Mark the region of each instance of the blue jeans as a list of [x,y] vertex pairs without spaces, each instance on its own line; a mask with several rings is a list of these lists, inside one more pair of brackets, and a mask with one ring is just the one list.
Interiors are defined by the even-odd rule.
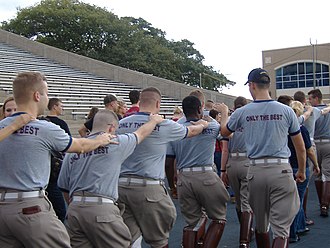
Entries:
[[66,204],[62,193],[60,189],[58,188],[57,183],[53,183],[49,182],[47,189],[46,187],[46,191],[48,194],[48,198],[52,204],[56,214],[61,221],[64,222],[66,214]]
[[220,151],[216,151],[214,154],[214,162],[216,165],[217,171],[217,173],[220,177],[221,173],[221,159],[222,153]]
[[[301,183],[297,183],[298,194],[300,199],[300,207],[298,212],[290,228],[290,238],[295,238],[297,234],[297,232],[302,231],[304,231],[306,227],[306,223],[305,214],[303,208],[303,204],[304,196],[306,189],[308,185],[309,175],[309,170],[306,170],[306,179],[305,181]],[[293,168],[293,170],[294,176],[298,169],[297,168]]]

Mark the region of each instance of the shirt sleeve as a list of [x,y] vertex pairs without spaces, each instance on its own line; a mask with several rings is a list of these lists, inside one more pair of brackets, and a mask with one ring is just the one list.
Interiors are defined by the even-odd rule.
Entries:
[[166,133],[169,134],[166,136],[167,142],[184,139],[186,136],[187,138],[188,131],[187,127],[171,120],[166,120],[162,122],[164,123],[159,124],[161,125],[160,128],[162,128],[162,126],[167,129]]
[[174,145],[173,142],[171,142],[167,143],[167,145],[166,156],[171,157],[175,157],[175,153],[173,145]]
[[45,121],[47,126],[47,130],[46,135],[44,140],[49,146],[50,150],[52,150],[60,152],[65,152],[71,146],[72,142],[72,137],[69,135],[59,126],[50,122]]
[[128,133],[126,134],[118,135],[119,149],[121,151],[121,155],[123,159],[122,161],[124,161],[127,157],[131,155],[135,149],[136,146],[138,141],[136,136],[135,133]]

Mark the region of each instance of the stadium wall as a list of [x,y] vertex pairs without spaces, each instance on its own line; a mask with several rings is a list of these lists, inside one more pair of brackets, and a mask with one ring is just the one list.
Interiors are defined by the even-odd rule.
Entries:
[[[169,80],[142,73],[137,71],[131,70],[76,54],[27,39],[27,38],[0,29],[0,41],[37,55],[47,58],[62,64],[100,76],[116,81],[132,85],[142,88],[150,87],[151,86],[156,87],[161,90],[162,94],[181,100],[190,93],[191,90],[196,89],[195,87],[189,86]],[[206,99],[210,99],[216,102],[225,102],[230,108],[233,104],[233,100],[237,97],[203,89]]]

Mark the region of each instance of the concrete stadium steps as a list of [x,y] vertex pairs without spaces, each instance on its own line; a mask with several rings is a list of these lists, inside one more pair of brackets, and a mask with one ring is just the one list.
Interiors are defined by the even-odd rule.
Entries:
[[[12,94],[12,82],[18,72],[27,71],[39,71],[45,74],[47,78],[49,91],[49,98],[56,97],[63,101],[65,110],[62,118],[69,123],[70,130],[74,136],[78,135],[77,130],[83,123],[91,107],[95,107],[104,108],[103,101],[104,96],[108,94],[114,94],[119,98],[125,101],[129,108],[130,106],[128,95],[130,90],[134,89],[141,90],[135,86],[129,85],[122,82],[111,81],[109,79],[94,75],[85,71],[81,71],[45,58],[30,53],[4,43],[0,43],[0,104],[7,97]],[[171,118],[173,111],[176,106],[181,106],[181,101],[169,97],[163,96],[162,99],[160,114],[166,115],[166,118]]]

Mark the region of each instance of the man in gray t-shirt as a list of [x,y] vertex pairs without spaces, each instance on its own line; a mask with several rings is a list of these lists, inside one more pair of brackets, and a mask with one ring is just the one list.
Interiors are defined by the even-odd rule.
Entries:
[[247,155],[250,160],[250,164],[248,175],[249,201],[256,218],[256,241],[258,247],[270,247],[269,234],[268,235],[269,224],[272,229],[273,235],[273,247],[286,247],[288,243],[289,231],[290,226],[299,208],[299,199],[296,184],[292,175],[292,169],[289,163],[288,159],[290,155],[290,151],[287,145],[287,135],[290,135],[297,152],[299,168],[295,178],[299,182],[303,182],[305,178],[306,153],[303,140],[300,131],[300,127],[296,116],[291,108],[273,100],[269,97],[270,78],[265,70],[258,68],[250,72],[247,83],[254,101],[235,111],[228,121],[228,107],[223,104],[217,106],[222,115],[221,128],[221,134],[226,137],[239,128],[244,128],[245,140]]
[[[119,203],[125,205],[125,210],[123,217],[126,225],[129,227],[134,243],[138,243],[141,235],[142,234],[146,242],[153,247],[165,247],[168,243],[169,233],[174,224],[176,217],[176,209],[165,187],[164,182],[165,175],[164,170],[167,143],[171,141],[183,139],[190,136],[199,134],[203,129],[207,127],[207,122],[201,121],[194,125],[187,128],[177,123],[170,120],[164,120],[161,124],[157,125],[153,132],[140,144],[136,148],[134,152],[123,162],[119,180]],[[150,114],[158,113],[160,109],[161,94],[158,89],[151,87],[143,90],[140,95],[140,112],[120,120],[119,125],[118,134],[128,133],[133,132],[147,121]]]
[[[0,142],[0,155],[1,159],[0,168],[0,247],[24,246],[29,247],[70,247],[69,237],[65,228],[56,215],[44,192],[49,179],[51,150],[65,152],[75,152],[90,151],[102,145],[107,145],[110,141],[110,134],[99,136],[94,140],[75,139],[66,134],[60,127],[47,121],[39,120],[33,120],[16,132]],[[22,72],[17,75],[13,82],[13,92],[17,107],[17,113],[0,121],[0,129],[7,127],[25,112],[36,119],[37,116],[42,115],[48,104],[48,92],[46,79],[40,72]]]
[[[314,141],[316,146],[318,162],[321,170],[321,175],[316,179],[315,183],[320,202],[320,215],[324,217],[328,217],[328,213],[330,197],[329,198],[330,192],[330,114],[326,114],[321,116],[316,120],[315,124]],[[309,92],[308,91],[309,100],[312,106],[318,109],[323,112],[328,106],[324,104],[322,99],[323,97],[321,92],[318,88]]]
[[[224,138],[222,141],[222,145],[223,157],[221,167],[221,177],[225,182],[229,180],[229,184],[234,191],[236,202],[236,210],[239,222],[240,222],[240,243],[241,247],[249,247],[253,218],[253,212],[248,200],[248,181],[247,176],[249,165],[249,160],[247,156],[245,143],[244,132],[244,128],[239,128],[231,135],[229,139]],[[234,109],[236,110],[246,105],[247,101],[245,98],[240,96],[234,100]]]
[[[66,154],[58,181],[58,185],[65,193],[67,199],[71,198],[67,216],[68,222],[68,229],[72,247],[81,247],[81,245],[87,243],[94,247],[129,247],[131,242],[131,236],[129,230],[122,220],[118,206],[114,204],[118,198],[118,180],[122,162],[134,151],[136,144],[142,142],[145,137],[150,134],[155,127],[164,119],[158,115],[152,115],[148,121],[133,133],[117,135],[118,144],[111,144],[83,154]],[[113,134],[118,127],[118,118],[114,112],[106,109],[100,111],[95,115],[93,125],[92,134],[88,136],[88,139],[93,139],[101,132],[107,132]]]
[[[186,221],[187,225],[183,231],[183,247],[197,247],[203,237],[203,247],[217,247],[222,235],[226,221],[226,205],[229,199],[228,193],[222,181],[214,170],[213,165],[214,158],[215,142],[219,134],[220,126],[216,120],[212,119],[207,128],[200,135],[190,138],[171,142],[168,147],[167,156],[176,159],[176,166],[178,170],[178,197],[181,211]],[[187,120],[183,125],[190,126],[190,122],[201,119],[203,114],[200,100],[194,96],[189,96],[184,98],[182,104],[183,110]],[[204,237],[205,221],[205,210],[207,216],[211,221]]]

